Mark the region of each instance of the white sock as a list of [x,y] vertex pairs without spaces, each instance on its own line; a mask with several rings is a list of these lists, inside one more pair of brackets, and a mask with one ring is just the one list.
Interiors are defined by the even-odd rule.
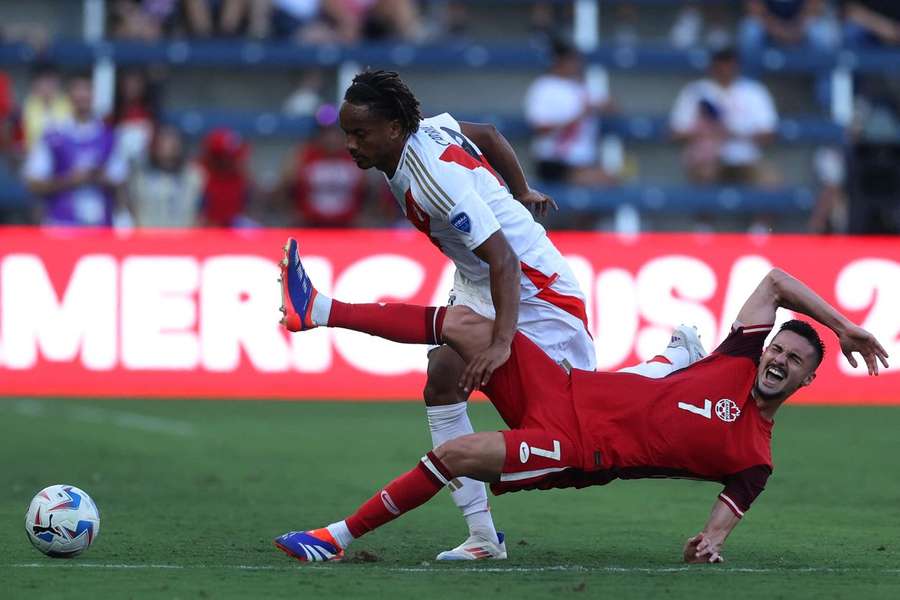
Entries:
[[340,545],[342,549],[346,549],[354,539],[347,526],[345,521],[341,519],[341,521],[330,524],[326,528]]
[[626,368],[620,369],[619,372],[631,373],[650,378],[662,378],[677,370],[687,367],[690,363],[690,355],[687,349],[682,347],[667,347],[661,355],[669,361],[668,363],[659,361],[645,362]]
[[[495,543],[499,543],[490,512],[484,483],[468,478],[460,477],[451,481],[449,485],[453,501],[461,510],[469,528],[470,536],[476,535]],[[473,428],[467,414],[467,402],[441,406],[430,406],[426,407],[428,421],[434,447],[461,436],[473,433]]]
[[332,303],[332,299],[319,292],[313,301],[311,316],[314,323],[319,326],[327,326],[330,314]]

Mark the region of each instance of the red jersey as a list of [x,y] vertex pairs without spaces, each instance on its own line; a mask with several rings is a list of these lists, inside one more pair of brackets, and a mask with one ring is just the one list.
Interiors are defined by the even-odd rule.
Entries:
[[353,225],[360,213],[364,202],[365,190],[365,172],[359,169],[346,151],[336,155],[330,155],[316,145],[310,145],[297,152],[297,184],[295,188],[295,202],[304,219],[305,224],[313,226],[347,227]]
[[711,355],[689,367],[661,379],[651,379],[628,373],[595,373],[575,370],[572,375],[572,398],[577,417],[585,471],[603,471],[622,479],[659,476],[700,478],[725,482],[727,487],[721,498],[739,517],[762,489],[772,469],[771,434],[773,422],[762,418],[751,393],[765,339],[772,325],[736,328]]
[[250,192],[249,178],[240,170],[214,170],[204,164],[200,164],[205,176],[205,184],[203,192],[203,202],[202,211],[209,225],[219,227],[231,227],[243,212]]

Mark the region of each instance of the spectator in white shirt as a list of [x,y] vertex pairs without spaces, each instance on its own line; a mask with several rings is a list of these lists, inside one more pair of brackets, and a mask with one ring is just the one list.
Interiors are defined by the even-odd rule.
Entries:
[[580,185],[600,185],[609,183],[612,179],[599,164],[598,141],[600,113],[609,109],[611,104],[605,92],[590,89],[585,81],[582,58],[575,48],[561,40],[553,43],[554,61],[549,72],[533,81],[526,94],[524,104],[525,117],[535,134],[532,144],[532,153],[540,179],[549,182],[562,182]]
[[691,181],[702,184],[723,183],[758,185],[770,185],[776,183],[777,177],[773,170],[762,162],[762,147],[774,138],[778,118],[772,97],[761,83],[741,77],[737,56],[732,48],[718,50],[713,56],[708,78],[692,82],[683,88],[677,97],[670,116],[670,125],[676,140],[686,143],[684,159],[688,177]]
[[181,134],[173,126],[163,125],[157,129],[152,139],[147,159],[138,165],[129,176],[127,187],[131,210],[137,227],[173,228],[183,228],[196,226],[204,183],[204,174],[198,166],[188,161]]

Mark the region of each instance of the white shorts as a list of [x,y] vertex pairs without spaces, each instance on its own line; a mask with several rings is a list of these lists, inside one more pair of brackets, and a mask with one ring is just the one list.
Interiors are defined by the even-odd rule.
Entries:
[[[555,362],[584,370],[596,370],[596,355],[593,341],[587,329],[584,300],[567,264],[564,272],[545,286],[535,286],[541,288],[537,294],[520,302],[517,328],[549,355]],[[475,284],[462,277],[457,270],[454,279],[454,287],[450,294],[448,306],[462,305],[491,320],[496,317],[489,286]]]

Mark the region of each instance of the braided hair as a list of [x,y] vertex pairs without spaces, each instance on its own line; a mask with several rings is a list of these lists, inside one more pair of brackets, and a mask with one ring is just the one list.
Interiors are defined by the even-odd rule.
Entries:
[[419,102],[407,86],[400,78],[398,72],[379,70],[366,70],[356,75],[344,95],[344,100],[350,104],[366,106],[370,111],[390,121],[397,120],[405,134],[409,135],[417,131],[422,118]]

